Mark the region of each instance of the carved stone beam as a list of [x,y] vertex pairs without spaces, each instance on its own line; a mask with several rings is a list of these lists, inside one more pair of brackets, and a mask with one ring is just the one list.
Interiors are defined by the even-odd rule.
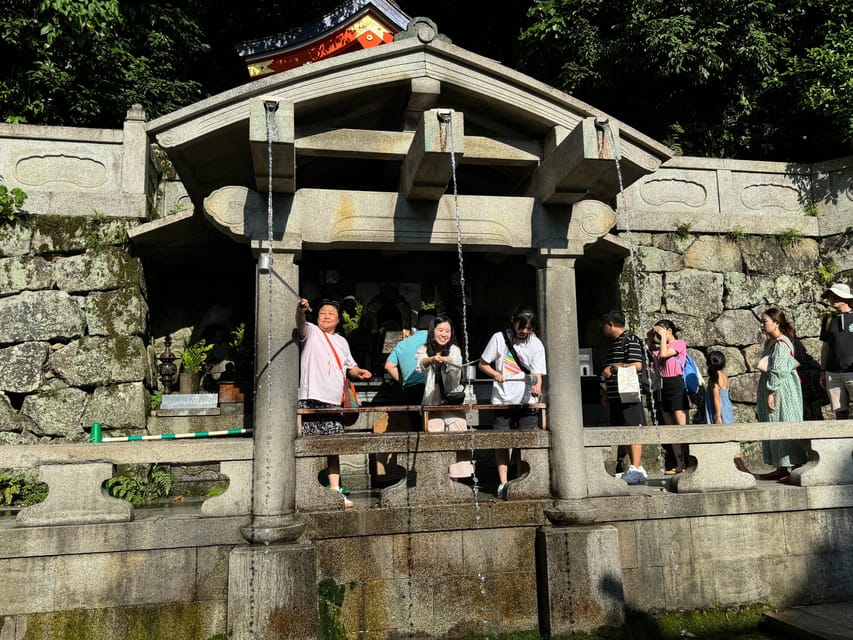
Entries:
[[[600,199],[610,200],[614,194],[605,192],[611,189],[601,189],[603,174],[610,173],[616,178],[616,169],[611,138],[604,130],[596,126],[595,118],[585,118],[571,131],[561,126],[554,127],[546,138],[544,159],[537,172],[536,189],[536,196],[547,204],[571,204],[591,195]],[[618,146],[619,140],[614,125],[614,135]]]
[[295,193],[295,133],[293,104],[276,98],[265,98],[261,97],[250,102],[249,137],[257,192],[266,193],[270,190],[269,182],[270,138],[272,142],[272,191],[283,193]]
[[441,82],[432,78],[422,77],[411,79],[411,91],[405,111],[403,131],[412,131],[416,130],[424,112],[434,107],[438,100],[441,90]]
[[458,160],[464,153],[464,119],[462,113],[444,109],[432,109],[425,112],[416,130],[401,170],[401,183],[400,190],[410,199],[439,200],[446,191],[452,174],[451,161],[451,147]]

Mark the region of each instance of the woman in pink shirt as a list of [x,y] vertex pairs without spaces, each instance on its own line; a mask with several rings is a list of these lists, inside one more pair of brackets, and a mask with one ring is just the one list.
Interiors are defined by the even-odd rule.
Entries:
[[[670,320],[660,319],[649,332],[657,347],[654,354],[658,368],[661,374],[662,384],[660,407],[665,423],[669,425],[686,425],[689,401],[683,378],[683,364],[686,359],[686,343],[682,340],[677,339],[677,328]],[[683,472],[685,468],[685,446],[681,444],[671,444],[676,461],[676,467],[665,472],[670,475]]]

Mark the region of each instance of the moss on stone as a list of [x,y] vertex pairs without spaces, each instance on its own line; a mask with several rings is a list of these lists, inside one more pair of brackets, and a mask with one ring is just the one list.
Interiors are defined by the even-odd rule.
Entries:
[[42,215],[33,218],[33,228],[39,235],[50,239],[50,243],[45,241],[33,247],[36,253],[45,253],[75,249],[82,249],[82,243],[89,226],[87,218],[83,217],[74,217],[54,215]]
[[208,636],[209,626],[205,622],[210,613],[202,603],[177,603],[171,604],[109,609],[89,609],[27,615],[26,632],[22,640],[114,640],[119,637],[123,640],[206,640],[225,638],[223,634]]
[[346,631],[341,620],[341,606],[343,605],[346,589],[344,584],[338,585],[332,578],[325,578],[318,585],[318,599],[319,623],[318,636],[319,640],[346,640]]

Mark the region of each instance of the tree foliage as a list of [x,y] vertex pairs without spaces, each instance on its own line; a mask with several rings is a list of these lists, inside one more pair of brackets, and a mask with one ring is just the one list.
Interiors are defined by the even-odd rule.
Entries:
[[[452,0],[399,0],[400,7],[411,16],[428,15],[455,44],[515,67],[561,89],[688,155],[807,161],[849,154],[853,140],[853,0],[533,0],[509,3],[498,12],[488,3],[462,3]],[[0,0],[0,120],[41,124],[119,127],[131,103],[140,102],[152,118],[250,81],[233,45],[237,42],[273,35],[315,20],[340,4],[341,0],[185,0],[180,3],[152,3],[139,0]]]
[[530,24],[521,34],[525,49],[523,64],[528,71],[688,154],[794,160],[825,159],[831,154],[848,154],[853,136],[853,85],[853,34],[849,23],[853,2],[847,0],[618,0],[535,0],[529,11]]
[[0,117],[5,121],[87,126],[118,126],[131,104],[139,102],[154,116],[169,112],[202,97],[202,85],[193,76],[193,64],[207,49],[198,26],[191,16],[192,2],[184,4],[185,9],[166,4],[112,0],[3,0],[0,4],[0,66],[3,80],[0,84]]

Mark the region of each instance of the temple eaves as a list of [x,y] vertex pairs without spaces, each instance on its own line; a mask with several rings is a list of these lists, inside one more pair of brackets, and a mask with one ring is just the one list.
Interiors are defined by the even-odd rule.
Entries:
[[237,44],[236,49],[245,62],[251,79],[266,76],[348,52],[370,48],[393,41],[395,35],[407,28],[410,18],[392,2],[385,0],[346,0],[332,11],[316,21],[276,35]]

